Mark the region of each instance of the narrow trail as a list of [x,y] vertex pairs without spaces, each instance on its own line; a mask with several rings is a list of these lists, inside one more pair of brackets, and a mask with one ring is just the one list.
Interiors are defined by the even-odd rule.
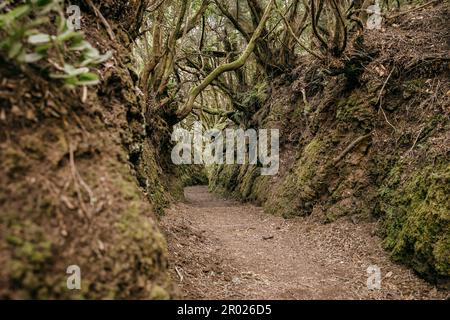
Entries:
[[[391,262],[381,246],[381,240],[376,234],[377,227],[375,223],[354,223],[348,219],[325,225],[310,218],[285,219],[267,214],[259,207],[220,198],[210,193],[205,185],[185,188],[186,202],[174,205],[162,219],[161,224],[168,240],[171,274],[183,297],[193,299],[405,299],[426,298],[443,299],[446,295],[417,277],[407,268]],[[381,290],[367,290],[367,267],[377,265],[381,270]]]

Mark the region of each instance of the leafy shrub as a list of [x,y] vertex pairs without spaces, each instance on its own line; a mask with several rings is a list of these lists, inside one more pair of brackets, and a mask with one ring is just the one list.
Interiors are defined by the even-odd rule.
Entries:
[[[0,42],[0,50],[6,54],[9,59],[25,64],[35,63],[44,59],[47,61],[51,79],[62,79],[68,87],[94,85],[100,81],[96,74],[89,69],[104,62],[112,56],[111,52],[102,55],[90,43],[86,41],[83,33],[73,30],[68,23],[64,16],[61,0],[28,0],[18,5],[11,5],[9,0],[0,5],[0,32],[3,38]],[[39,31],[44,29],[49,30],[55,29],[53,33],[46,33]],[[70,64],[67,60],[68,56],[72,57]]]

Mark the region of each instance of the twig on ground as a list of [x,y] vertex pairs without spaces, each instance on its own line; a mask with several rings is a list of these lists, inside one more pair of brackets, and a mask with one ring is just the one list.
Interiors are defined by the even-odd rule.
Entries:
[[424,128],[424,126],[422,126],[419,131],[412,146],[407,152],[406,154],[410,154],[413,150],[417,143],[422,132]]
[[183,282],[184,278],[184,277],[181,272],[179,268],[176,266],[175,265],[175,270],[177,273],[180,279],[180,282]]

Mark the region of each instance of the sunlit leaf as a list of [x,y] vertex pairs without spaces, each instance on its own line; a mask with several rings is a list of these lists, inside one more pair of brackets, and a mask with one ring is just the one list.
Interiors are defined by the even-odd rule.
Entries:
[[85,74],[81,74],[78,78],[77,85],[95,85],[99,83],[100,82],[98,77],[96,74],[92,73],[83,73]]
[[48,43],[51,42],[51,36],[47,34],[41,33],[40,34],[36,34],[29,37],[28,39],[28,43],[35,45]]
[[30,63],[34,63],[40,60],[45,57],[45,55],[37,53],[31,53],[29,54],[25,54],[23,58],[23,62]]

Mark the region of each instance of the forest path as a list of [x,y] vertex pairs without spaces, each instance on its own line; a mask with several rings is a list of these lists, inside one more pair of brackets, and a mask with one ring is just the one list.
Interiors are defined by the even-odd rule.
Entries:
[[[263,208],[220,198],[208,192],[206,185],[185,188],[186,202],[173,205],[162,219],[161,226],[167,236],[170,259],[170,266],[173,282],[178,284],[182,297],[193,299],[400,299],[423,298],[445,298],[445,293],[440,292],[414,275],[409,269],[391,262],[381,246],[381,240],[375,233],[377,228],[375,223],[353,223],[345,218],[331,224],[322,224],[309,218],[285,219],[263,213]],[[381,290],[367,290],[367,267],[375,265],[381,269]]]

